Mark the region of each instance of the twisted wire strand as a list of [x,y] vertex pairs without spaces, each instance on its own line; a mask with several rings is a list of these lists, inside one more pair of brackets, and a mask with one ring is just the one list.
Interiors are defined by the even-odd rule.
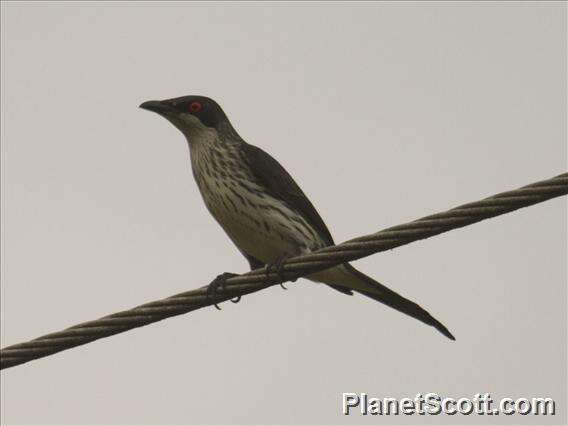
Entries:
[[[447,211],[427,216],[411,222],[385,229],[376,233],[353,239],[338,245],[326,247],[312,253],[287,259],[283,264],[281,270],[289,281],[345,262],[354,260],[430,237],[557,197],[568,194],[568,172],[550,179],[540,181],[515,190],[498,194],[482,200],[462,205]],[[6,347],[0,351],[0,369],[9,368],[68,349],[135,328],[225,301],[261,290],[281,282],[277,273],[261,268],[226,280],[226,286],[211,294],[206,286],[138,306],[132,309],[115,313],[96,320],[82,323],[58,332],[45,335],[30,341]]]

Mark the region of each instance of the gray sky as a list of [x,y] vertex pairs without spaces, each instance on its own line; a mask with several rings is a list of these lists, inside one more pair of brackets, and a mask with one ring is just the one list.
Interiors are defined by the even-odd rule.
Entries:
[[[564,3],[361,4],[67,3],[2,2],[2,347],[205,284],[222,271],[244,272],[248,265],[205,209],[191,174],[188,149],[182,136],[165,120],[137,108],[142,101],[192,94],[210,95],[221,104],[243,138],[273,154],[303,186],[338,242],[566,172],[566,7]],[[458,340],[452,343],[428,326],[360,296],[348,297],[301,279],[286,292],[277,287],[243,298],[239,305],[224,304],[221,313],[211,307],[1,372],[1,422],[7,424],[323,423],[468,424],[484,422],[525,424],[566,422],[566,205],[565,197],[356,262],[363,271],[417,302],[448,326]],[[383,418],[341,415],[341,392],[365,392],[374,397],[413,397],[419,392],[459,398],[489,391],[494,399],[542,396],[557,399],[557,417],[420,416]]]

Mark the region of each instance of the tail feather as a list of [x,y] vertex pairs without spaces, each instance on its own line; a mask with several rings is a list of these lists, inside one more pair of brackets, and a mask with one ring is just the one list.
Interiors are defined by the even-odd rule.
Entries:
[[425,310],[417,304],[407,299],[359,271],[349,264],[345,265],[349,272],[369,284],[369,291],[355,289],[355,291],[372,299],[380,302],[412,317],[422,322],[435,328],[445,336],[454,341],[455,338],[448,329]]
[[407,299],[368,276],[359,271],[349,264],[343,264],[341,267],[328,270],[309,276],[316,281],[323,282],[331,286],[336,289],[343,288],[345,293],[349,289],[386,305],[433,327],[449,339],[455,340],[455,338],[448,329],[425,310],[417,304]]

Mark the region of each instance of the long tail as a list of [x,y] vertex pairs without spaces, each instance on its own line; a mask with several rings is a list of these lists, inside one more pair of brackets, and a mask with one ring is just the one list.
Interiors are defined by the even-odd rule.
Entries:
[[349,264],[343,264],[343,265],[308,276],[312,280],[325,283],[338,290],[348,294],[352,290],[391,307],[420,321],[435,328],[445,336],[454,341],[455,338],[446,327],[417,304],[407,299],[366,275],[359,271]]

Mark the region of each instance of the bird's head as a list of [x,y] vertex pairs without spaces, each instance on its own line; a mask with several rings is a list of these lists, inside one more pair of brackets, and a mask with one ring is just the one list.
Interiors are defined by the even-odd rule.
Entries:
[[186,96],[176,98],[158,101],[153,100],[144,102],[139,107],[156,113],[164,117],[183,133],[189,139],[204,131],[219,131],[221,126],[229,121],[227,117],[219,105],[213,100],[207,97],[201,96]]

